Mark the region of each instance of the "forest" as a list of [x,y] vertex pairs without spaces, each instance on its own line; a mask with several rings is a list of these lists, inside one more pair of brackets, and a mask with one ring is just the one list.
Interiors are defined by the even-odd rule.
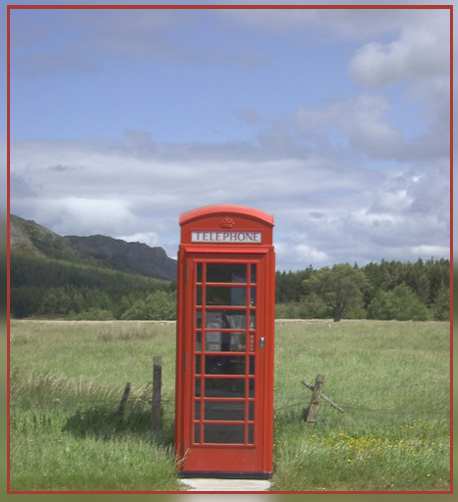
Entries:
[[[446,259],[430,259],[426,261],[419,259],[415,263],[383,260],[379,263],[370,263],[364,266],[342,264],[316,269],[311,266],[302,270],[276,273],[276,318],[330,318],[336,321],[343,319],[356,319],[405,320],[425,321],[430,320],[445,321],[450,319],[450,261]],[[176,286],[174,282],[121,272],[93,266],[59,260],[38,258],[16,253],[11,255],[10,266],[10,314],[12,318],[53,318],[107,320],[113,319],[128,320],[174,320],[176,315]]]
[[31,317],[100,320],[123,319],[175,319],[175,295],[176,287],[175,282],[112,270],[107,268],[59,260],[36,258],[18,253],[11,255],[10,268],[10,315],[14,318],[27,318]]
[[425,321],[430,320],[444,321],[450,319],[450,261],[446,259],[424,261],[419,258],[415,263],[383,260],[379,263],[370,263],[363,267],[356,265],[340,264],[315,270],[311,267],[297,272],[276,272],[276,318],[331,318],[338,322],[341,318],[354,319],[407,320]]

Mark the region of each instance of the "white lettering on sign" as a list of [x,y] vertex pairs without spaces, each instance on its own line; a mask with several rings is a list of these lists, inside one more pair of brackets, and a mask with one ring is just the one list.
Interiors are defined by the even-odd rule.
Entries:
[[258,244],[262,242],[262,232],[257,232],[241,231],[237,232],[227,231],[192,231],[191,236],[191,242],[198,242],[221,243],[253,243]]

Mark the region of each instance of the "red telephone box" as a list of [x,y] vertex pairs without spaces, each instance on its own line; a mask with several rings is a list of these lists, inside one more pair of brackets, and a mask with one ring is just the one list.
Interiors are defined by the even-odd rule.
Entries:
[[267,478],[272,474],[273,417],[274,308],[275,304],[275,257],[272,239],[273,217],[259,210],[233,205],[214,205],[189,211],[180,216],[181,240],[178,259],[177,306],[177,343],[175,440],[179,469],[183,476],[250,478]]

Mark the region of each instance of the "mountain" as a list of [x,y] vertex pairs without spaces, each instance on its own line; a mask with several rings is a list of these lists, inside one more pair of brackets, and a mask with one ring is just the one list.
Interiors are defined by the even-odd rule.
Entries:
[[10,217],[10,248],[11,252],[19,252],[26,255],[42,258],[58,258],[72,261],[80,259],[84,261],[84,257],[78,255],[68,242],[62,237],[31,220],[26,220],[12,214]]
[[73,248],[82,254],[86,254],[99,261],[106,266],[120,271],[139,274],[163,279],[176,280],[177,263],[176,260],[170,259],[166,254],[163,248],[159,247],[152,248],[142,243],[128,243],[122,240],[112,238],[99,235],[87,237],[68,236],[64,238],[70,243]]
[[55,233],[31,220],[26,220],[15,215],[10,215],[10,249],[12,254],[19,254],[36,258],[48,258],[111,269],[119,271],[167,280],[176,280],[177,262],[167,256],[163,248],[159,247],[151,248],[145,244],[128,242],[99,235],[88,237],[67,236],[63,237]]

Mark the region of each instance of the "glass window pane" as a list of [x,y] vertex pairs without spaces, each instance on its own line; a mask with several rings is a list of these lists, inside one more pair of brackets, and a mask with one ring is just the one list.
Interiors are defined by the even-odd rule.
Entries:
[[250,306],[254,307],[255,305],[256,307],[256,287],[251,287],[250,290]]
[[201,306],[202,304],[202,286],[196,286],[196,305]]
[[222,351],[222,333],[220,332],[206,332],[205,335],[205,351],[210,352],[218,352]]
[[250,398],[254,398],[254,393],[255,383],[254,379],[249,378],[249,388],[248,397]]
[[194,419],[196,420],[200,420],[200,418],[201,412],[200,414],[201,408],[201,401],[199,400],[200,401],[195,401],[194,408]]
[[202,348],[201,339],[201,332],[196,332],[196,342],[195,351],[197,352],[201,352]]
[[196,443],[200,443],[200,424],[195,424],[194,427],[194,442]]
[[207,268],[206,283],[247,283],[247,265],[243,264],[214,264],[208,263]]
[[233,444],[245,444],[245,428],[244,424],[204,424],[204,443]]
[[232,352],[244,352],[246,349],[246,334],[244,333],[225,333],[230,336],[230,340],[229,349]]
[[207,310],[205,318],[206,328],[215,329],[229,328],[228,322],[225,316],[224,311],[220,310]]
[[247,329],[246,310],[240,310],[206,309],[205,318],[206,327],[212,329]]
[[200,397],[201,393],[201,380],[202,379],[199,378],[195,379],[195,395],[196,397]]
[[248,420],[253,421],[254,419],[254,402],[252,401],[251,400],[248,404],[249,407]]
[[254,375],[255,373],[255,356],[249,356],[249,373],[250,375]]
[[247,301],[247,292],[246,287],[212,287],[208,286],[206,290],[206,305],[216,305],[239,306],[245,306]]
[[251,272],[250,282],[253,284],[254,284],[258,281],[256,281],[257,271],[257,265],[255,264],[251,264],[251,268],[250,272]]
[[255,335],[254,333],[250,333],[249,338],[249,350],[250,352],[254,352],[255,350]]
[[[246,333],[241,333],[207,331],[205,335],[205,352],[245,352],[246,348]],[[196,351],[200,352],[201,348],[200,343],[200,333],[198,333],[196,343]]]
[[254,444],[254,425],[250,425],[252,424],[248,425],[248,444]]
[[198,283],[201,283],[202,281],[202,270],[203,266],[202,263],[198,263],[197,266],[197,279],[196,279]]
[[250,329],[255,329],[256,327],[256,311],[254,310],[250,310]]
[[229,397],[227,398],[235,397],[245,397],[245,379],[234,379],[206,378],[204,386],[205,386],[205,397]]
[[201,310],[197,310],[196,313],[196,328],[198,328],[198,329],[202,327],[202,312]]
[[204,420],[215,420],[234,421],[236,420],[245,421],[245,401],[224,401],[210,402],[206,401],[204,404]]
[[215,374],[238,375],[245,375],[245,356],[205,356],[205,374]]
[[195,358],[195,372],[196,374],[200,374],[201,372],[201,356],[199,355],[198,354]]

